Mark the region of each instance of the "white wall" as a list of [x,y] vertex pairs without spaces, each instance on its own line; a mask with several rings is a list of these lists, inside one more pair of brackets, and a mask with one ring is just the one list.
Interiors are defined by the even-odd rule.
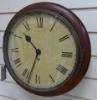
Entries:
[[[81,20],[84,24],[89,34],[91,43],[92,53],[91,61],[88,72],[87,73],[84,78],[76,88],[75,88],[71,91],[66,94],[56,97],[46,98],[48,97],[41,97],[31,94],[27,92],[17,85],[8,73],[7,74],[7,80],[3,82],[0,81],[0,100],[97,100],[97,41],[96,43],[97,39],[97,0],[52,0],[51,2],[59,3],[60,4],[71,9]],[[49,0],[13,0],[0,0],[0,65],[4,64],[2,50],[2,43],[4,32],[8,23],[17,11],[18,11],[22,8],[32,3],[38,2],[41,1],[51,1]]]

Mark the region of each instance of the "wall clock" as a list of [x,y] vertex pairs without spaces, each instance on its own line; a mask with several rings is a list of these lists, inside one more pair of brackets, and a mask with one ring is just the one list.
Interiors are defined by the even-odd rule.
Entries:
[[43,96],[54,96],[62,94],[67,92],[72,89],[78,84],[85,74],[88,68],[89,63],[91,54],[90,43],[87,31],[86,30],[82,23],[76,15],[66,8],[57,4],[52,3],[42,2],[43,3],[38,3],[30,5],[24,8],[15,15],[10,22],[7,27],[5,32],[3,44],[3,50],[4,56],[5,66],[8,70],[10,74],[13,78],[20,86],[29,91],[35,94]]

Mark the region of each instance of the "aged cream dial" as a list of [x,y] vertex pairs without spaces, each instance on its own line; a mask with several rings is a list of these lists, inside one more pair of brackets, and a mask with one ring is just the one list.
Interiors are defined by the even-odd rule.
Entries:
[[[54,88],[55,88],[66,81],[71,75],[75,69],[75,66],[78,53],[77,48],[77,44],[76,44],[74,36],[71,34],[73,34],[69,28],[68,22],[66,20],[62,20],[57,16],[59,15],[54,14],[35,12],[34,13],[30,13],[25,15],[19,19],[17,21],[13,27],[9,38],[8,49],[8,53],[9,61],[12,67],[12,69],[18,78],[27,85],[33,88],[45,89]],[[66,21],[67,25],[65,23]]]

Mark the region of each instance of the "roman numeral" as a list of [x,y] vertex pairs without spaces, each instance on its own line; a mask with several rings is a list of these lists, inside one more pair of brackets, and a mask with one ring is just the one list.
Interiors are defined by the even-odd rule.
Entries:
[[18,38],[21,38],[22,40],[22,37],[15,34],[12,35]]
[[16,58],[18,59],[14,60],[14,63],[17,64],[21,62],[20,58]]
[[67,69],[62,65],[60,63],[56,69],[62,74],[65,75],[67,73],[68,69]]
[[56,21],[55,21],[50,29],[50,32],[53,30],[56,24]]
[[29,70],[26,68],[25,68],[22,74],[22,76],[26,77],[24,76],[26,76],[27,79],[29,76]]
[[68,58],[72,57],[73,53],[71,52],[62,52],[62,57],[70,57]]
[[58,42],[63,42],[65,40],[69,38],[69,37],[70,36],[66,35],[64,36],[58,40],[60,41]]
[[35,82],[36,84],[40,84],[40,76],[36,74],[35,78]]
[[18,59],[14,60],[14,63],[16,66],[17,69],[21,64],[21,62],[20,58],[16,58]]
[[55,82],[54,78],[49,74],[49,76],[53,83],[54,82]]
[[19,52],[19,48],[14,48],[12,49],[8,49],[12,51],[10,52]]
[[43,28],[43,17],[42,16],[38,16],[37,18],[36,16],[37,24],[38,29],[39,28]]
[[23,24],[23,26],[24,26],[26,30],[30,31],[30,27],[27,21],[26,20]]

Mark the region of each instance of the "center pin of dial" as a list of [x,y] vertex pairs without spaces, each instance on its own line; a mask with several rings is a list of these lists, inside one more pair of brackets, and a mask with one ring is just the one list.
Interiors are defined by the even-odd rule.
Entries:
[[36,49],[36,54],[39,55],[41,54],[41,50],[40,49]]

